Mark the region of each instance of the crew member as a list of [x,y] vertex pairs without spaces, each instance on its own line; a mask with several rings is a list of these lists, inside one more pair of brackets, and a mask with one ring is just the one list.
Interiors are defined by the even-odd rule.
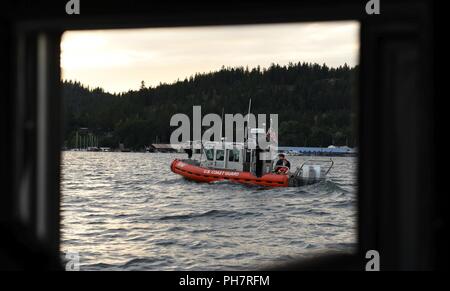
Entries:
[[187,152],[188,158],[189,159],[191,159],[193,154],[193,152],[192,148],[188,148],[184,150],[185,152],[186,154]]
[[277,173],[286,173],[290,168],[290,162],[286,159],[284,154],[282,153],[281,152],[278,156],[279,158],[275,165],[275,167],[274,171]]

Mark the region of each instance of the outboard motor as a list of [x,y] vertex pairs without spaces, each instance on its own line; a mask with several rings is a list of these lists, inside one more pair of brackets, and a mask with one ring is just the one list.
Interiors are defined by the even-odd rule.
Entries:
[[305,165],[302,170],[302,179],[304,180],[306,184],[312,184],[318,182],[322,177],[321,173],[321,169],[320,165]]
[[296,172],[289,177],[289,186],[301,186],[314,184],[319,182],[324,179],[331,169],[333,167],[334,163],[332,159],[328,160],[308,160],[303,163],[299,168],[297,168]]

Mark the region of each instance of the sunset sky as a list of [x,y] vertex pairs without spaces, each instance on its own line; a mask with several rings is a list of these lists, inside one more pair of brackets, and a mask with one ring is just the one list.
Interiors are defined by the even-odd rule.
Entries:
[[317,23],[198,27],[79,31],[69,31],[64,33],[61,45],[62,78],[68,80],[77,80],[89,87],[101,87],[110,92],[121,92],[138,89],[142,80],[149,86],[156,86],[160,83],[171,83],[179,79],[181,80],[198,72],[218,71],[222,66],[267,67],[272,63],[283,65],[292,62],[315,62],[334,67],[346,64],[353,66],[358,63],[359,43],[359,23],[354,21],[346,22],[327,22]]

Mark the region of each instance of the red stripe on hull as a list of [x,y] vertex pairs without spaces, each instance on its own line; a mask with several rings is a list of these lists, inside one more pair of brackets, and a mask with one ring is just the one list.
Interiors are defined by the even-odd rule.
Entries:
[[239,183],[273,187],[288,187],[288,175],[271,174],[267,174],[259,178],[248,172],[243,172],[215,169],[210,169],[188,164],[176,159],[171,164],[171,171],[190,180],[209,183],[210,182],[227,180]]

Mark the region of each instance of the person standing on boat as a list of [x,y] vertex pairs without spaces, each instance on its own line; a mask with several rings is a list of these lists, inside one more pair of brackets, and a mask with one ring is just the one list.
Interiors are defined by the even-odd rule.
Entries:
[[286,173],[290,168],[290,162],[286,159],[284,154],[282,153],[281,152],[278,156],[279,158],[275,165],[275,167],[274,171],[277,173]]
[[187,152],[188,158],[189,159],[191,159],[193,154],[193,152],[192,148],[188,148],[184,150],[185,152],[186,154]]

